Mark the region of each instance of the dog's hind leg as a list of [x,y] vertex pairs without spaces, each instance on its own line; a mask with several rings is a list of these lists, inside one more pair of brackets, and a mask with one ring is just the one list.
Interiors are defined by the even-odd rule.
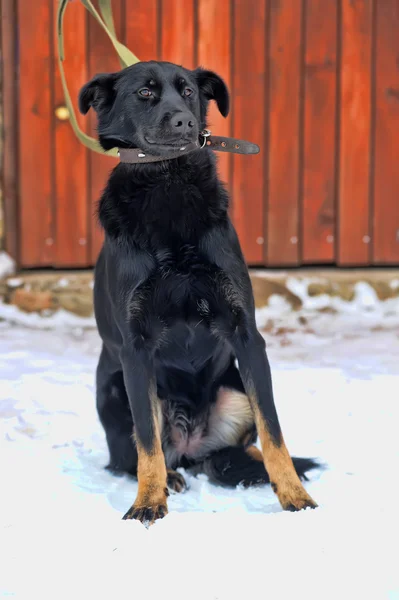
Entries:
[[167,469],[167,484],[168,488],[175,492],[179,493],[185,491],[187,487],[186,481],[182,475],[176,471],[172,469]]
[[110,458],[107,468],[115,474],[128,473],[136,476],[137,470],[137,452],[132,438],[133,426],[133,421],[123,378],[123,374],[119,366],[113,362],[106,348],[103,347],[97,368],[96,379],[96,398],[98,415],[105,431]]
[[245,450],[243,446],[230,446],[215,452],[201,463],[196,465],[190,469],[191,473],[196,475],[203,472],[208,477],[210,482],[214,484],[226,487],[235,487],[240,484],[246,487],[262,484],[270,483],[269,477],[263,463],[255,459]]
[[[270,483],[270,478],[265,468],[262,453],[256,446],[250,446],[246,449],[242,446],[235,446],[221,449],[213,454],[201,464],[196,466],[191,470],[195,474],[202,473],[206,474],[212,483],[228,487],[234,487],[240,484],[246,487],[257,485]],[[319,466],[318,463],[311,459],[301,458],[292,458],[298,477],[306,479],[305,473],[310,470]]]

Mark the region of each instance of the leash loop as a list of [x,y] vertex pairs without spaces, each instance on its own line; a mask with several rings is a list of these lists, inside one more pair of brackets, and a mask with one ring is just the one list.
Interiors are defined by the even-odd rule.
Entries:
[[[65,98],[65,102],[69,112],[71,125],[74,132],[81,143],[89,149],[98,153],[116,157],[117,155],[117,149],[112,149],[108,151],[104,151],[98,141],[81,130],[79,126],[71,97],[68,88],[63,64],[65,59],[63,31],[63,22],[65,11],[70,0],[59,0],[57,14],[58,61],[62,86]],[[140,61],[132,52],[117,39],[113,20],[111,0],[99,0],[99,6],[100,14],[96,9],[90,0],[81,0],[82,4],[97,21],[109,37],[119,57],[122,68],[127,67]]]

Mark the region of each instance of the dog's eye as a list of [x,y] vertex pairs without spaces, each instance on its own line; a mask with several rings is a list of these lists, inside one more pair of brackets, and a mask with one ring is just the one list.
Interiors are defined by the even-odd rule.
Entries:
[[143,97],[147,98],[152,96],[152,91],[150,89],[146,88],[143,88],[139,90],[139,94]]
[[187,97],[192,95],[193,94],[193,90],[189,88],[185,88],[183,92],[183,95]]

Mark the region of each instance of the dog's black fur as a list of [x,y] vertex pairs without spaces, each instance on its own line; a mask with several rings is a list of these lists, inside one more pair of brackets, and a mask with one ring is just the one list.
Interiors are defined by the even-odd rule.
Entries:
[[[263,338],[257,331],[251,283],[236,233],[228,216],[228,193],[218,177],[213,152],[205,148],[176,159],[141,165],[118,164],[111,174],[99,204],[99,218],[105,233],[105,241],[96,266],[94,295],[96,320],[104,344],[97,370],[97,408],[106,436],[110,454],[109,469],[137,474],[138,455],[132,432],[145,453],[151,458],[157,433],[156,418],[160,425],[164,455],[169,469],[183,466],[208,473],[212,481],[227,485],[250,484],[270,481],[264,465],[245,450],[256,440],[255,422],[248,398],[256,402],[276,449],[281,445],[281,432],[274,404],[270,371]],[[91,106],[97,111],[99,140],[104,149],[115,147],[141,147],[145,153],[161,155],[196,138],[205,125],[208,102],[213,99],[225,117],[229,109],[228,91],[222,79],[214,73],[200,69],[190,71],[170,63],[148,62],[135,65],[115,74],[97,76],[82,89],[79,100],[81,112],[86,113]],[[311,459],[293,459],[299,476],[317,465]],[[167,482],[173,488],[177,474],[170,471]],[[157,407],[150,393],[152,384],[156,386]],[[143,512],[127,515],[143,519]],[[154,518],[163,514],[164,509],[157,514],[145,512]]]

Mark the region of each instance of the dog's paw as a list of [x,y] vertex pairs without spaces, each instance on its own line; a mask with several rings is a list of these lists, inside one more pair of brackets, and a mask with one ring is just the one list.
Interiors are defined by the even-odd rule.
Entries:
[[313,509],[318,507],[317,503],[308,495],[307,498],[303,498],[297,499],[293,502],[288,502],[283,505],[283,509],[287,511],[294,512],[302,510],[309,508]]
[[159,504],[151,506],[139,506],[133,505],[126,513],[123,517],[123,520],[135,519],[140,521],[147,527],[152,524],[158,519],[165,517],[168,512],[166,504]]
[[187,484],[183,476],[179,473],[171,469],[168,469],[167,476],[167,485],[169,489],[175,492],[179,493],[183,492],[187,490]]
[[287,488],[279,489],[276,484],[272,484],[273,489],[277,495],[283,509],[287,511],[293,512],[309,508],[315,509],[318,505],[311,497],[302,486],[294,486]]

